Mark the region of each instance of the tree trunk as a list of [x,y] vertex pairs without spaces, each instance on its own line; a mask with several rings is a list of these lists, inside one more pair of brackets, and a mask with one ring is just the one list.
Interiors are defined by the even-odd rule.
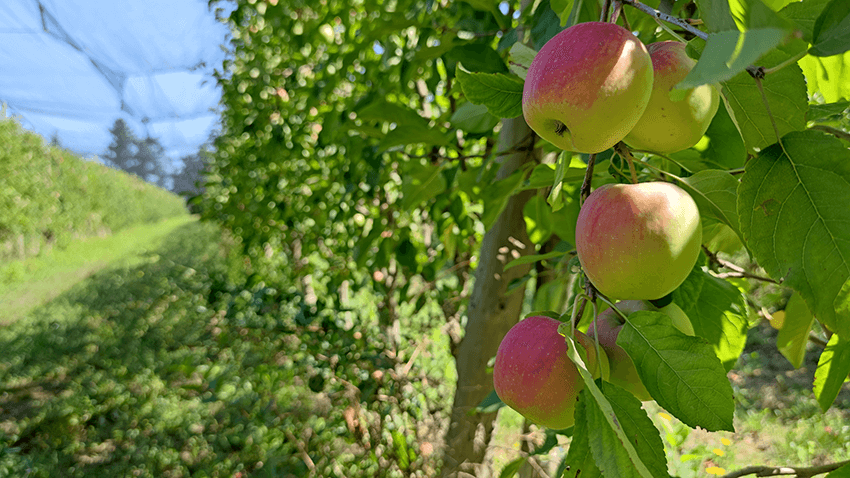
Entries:
[[[458,377],[450,424],[445,441],[443,476],[461,477],[471,473],[477,477],[484,473],[480,469],[493,426],[494,414],[469,414],[493,389],[492,375],[487,370],[487,363],[495,354],[503,336],[518,321],[524,297],[521,291],[506,296],[508,284],[514,279],[522,277],[530,271],[530,265],[516,266],[504,272],[504,265],[520,255],[535,253],[527,235],[523,215],[523,207],[535,191],[523,191],[510,198],[505,209],[484,236],[481,245],[473,290],[470,301],[464,336],[457,350],[456,362]],[[499,149],[504,150],[517,145],[530,135],[531,131],[522,117],[504,120],[499,140]],[[498,174],[499,179],[506,177],[526,163],[533,160],[533,149],[505,156]]]

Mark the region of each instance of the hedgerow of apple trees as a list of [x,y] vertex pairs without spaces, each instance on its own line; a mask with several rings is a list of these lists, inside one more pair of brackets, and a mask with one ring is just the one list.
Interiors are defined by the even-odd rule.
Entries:
[[[458,343],[476,268],[489,259],[482,244],[514,197],[524,196],[519,238],[527,235],[532,251],[503,258],[505,271],[527,270],[503,293],[518,293],[529,278],[536,278],[533,302],[537,314],[559,317],[565,338],[573,327],[586,331],[595,313],[613,304],[586,279],[576,254],[576,221],[585,198],[604,184],[661,181],[676,184],[694,200],[701,216],[702,238],[699,258],[681,285],[665,298],[682,310],[693,327],[693,337],[680,332],[663,313],[642,310],[627,317],[618,343],[626,350],[652,399],[687,425],[712,431],[733,429],[734,398],[726,375],[741,354],[750,322],[770,312],[753,306],[762,287],[781,287],[789,298],[777,346],[798,367],[812,331],[827,334],[812,390],[824,410],[830,407],[850,370],[850,267],[849,108],[850,8],[843,0],[616,1],[564,0],[532,2],[307,1],[238,1],[230,15],[232,56],[218,75],[223,91],[223,129],[207,186],[205,214],[233,231],[249,255],[257,281],[287,282],[313,298],[315,308],[340,309],[350,288],[371,290],[379,295],[378,325],[395,368],[410,365],[425,328],[440,326]],[[591,154],[562,150],[530,133],[510,145],[496,140],[522,114],[523,86],[536,52],[563,29],[600,19],[627,26],[642,42],[681,41],[696,65],[670,94],[707,84],[717,89],[721,103],[702,140],[685,150],[663,154],[622,144]],[[634,395],[589,375],[573,339],[566,339],[584,385],[575,408],[572,444],[560,467],[569,476],[668,476],[660,438]],[[438,311],[431,323],[413,326],[399,310],[406,305]],[[515,172],[497,175],[505,159],[513,155],[526,158]],[[443,473],[457,469],[458,456],[447,449]],[[406,458],[393,462],[402,471],[420,466]],[[757,263],[757,268],[735,264],[731,258]],[[483,299],[503,302],[503,295]]]

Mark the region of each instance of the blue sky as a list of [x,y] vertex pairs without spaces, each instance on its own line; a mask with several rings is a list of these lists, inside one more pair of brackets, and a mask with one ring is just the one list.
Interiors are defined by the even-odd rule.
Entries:
[[221,95],[212,76],[213,69],[220,69],[224,54],[221,45],[226,42],[227,27],[217,21],[204,0],[0,0],[0,102],[7,105],[6,115],[17,117],[23,127],[49,138],[57,134],[62,145],[87,157],[102,154],[112,140],[108,130],[117,118],[123,117],[140,138],[150,134],[162,143],[168,156],[176,158],[195,152],[217,124],[218,116],[215,112]]

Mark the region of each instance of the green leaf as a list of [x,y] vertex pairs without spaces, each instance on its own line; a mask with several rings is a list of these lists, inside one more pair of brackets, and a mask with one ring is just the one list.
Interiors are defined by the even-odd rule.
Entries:
[[761,28],[744,32],[734,31],[724,31],[716,33],[710,33],[704,50],[698,62],[685,78],[674,88],[681,89],[693,88],[703,84],[717,83],[728,80],[736,76],[758,60],[764,54],[772,50],[782,42],[788,34],[786,30],[778,28]]
[[423,128],[429,128],[427,119],[419,115],[416,111],[411,108],[381,99],[379,99],[355,110],[359,119],[366,121],[375,121],[396,123],[398,125],[408,125]]
[[682,180],[682,185],[694,199],[699,208],[701,216],[707,216],[712,217],[729,226],[739,234],[738,214],[736,209],[738,180],[728,172],[717,170],[704,170]]
[[480,413],[485,414],[494,412],[501,408],[505,406],[505,405],[498,396],[494,389],[485,398],[474,410],[475,413]]
[[481,105],[477,105],[470,102],[466,102],[461,105],[450,118],[450,122],[457,128],[473,134],[480,134],[492,131],[500,120],[488,112],[487,106]]
[[704,339],[687,336],[676,329],[667,315],[657,312],[640,311],[630,315],[619,335],[617,342],[633,360],[641,380],[657,403],[687,425],[694,427],[699,426],[711,431],[727,430],[733,431],[734,404],[731,385],[726,377],[726,371],[710,345]]
[[528,47],[521,43],[515,43],[510,50],[508,61],[510,71],[525,81],[527,72],[533,60],[536,55],[536,51]]
[[774,278],[784,278],[784,284],[798,291],[816,316],[833,331],[850,338],[850,316],[836,312],[834,302],[850,273],[850,209],[845,206],[850,203],[850,152],[838,139],[816,131],[805,131],[787,134],[780,145],[772,145],[748,163],[738,191],[738,209],[742,233],[749,248],[760,265]]
[[812,43],[813,34],[815,23],[818,17],[830,0],[808,0],[801,2],[794,2],[787,5],[780,10],[779,14],[785,18],[793,22],[798,29],[802,32],[803,38],[807,43]]
[[768,7],[760,0],[730,0],[731,12],[739,28],[743,31],[751,30],[761,28],[779,28],[789,32],[793,29],[792,23]]
[[447,182],[445,177],[442,173],[442,167],[419,163],[419,160],[411,160],[403,164],[402,185],[402,209],[409,210],[443,193],[447,188]]
[[743,167],[747,156],[745,147],[739,130],[729,115],[726,107],[720,107],[705,134],[709,139],[709,145],[701,156],[720,167],[730,169]]
[[700,12],[700,16],[708,29],[709,32],[719,32],[723,31],[736,30],[737,26],[733,18],[730,13],[730,7],[727,0],[695,0]]
[[777,338],[777,348],[789,361],[796,368],[800,368],[804,360],[806,349],[814,318],[801,296],[795,292],[790,298],[783,312],[784,316]]
[[535,7],[532,13],[531,34],[532,45],[535,50],[539,51],[542,46],[562,30],[559,17],[550,6],[550,0],[535,1]]
[[812,46],[808,52],[812,55],[822,57],[840,54],[850,50],[850,3],[846,0],[832,0],[824,9],[815,22],[812,35]]
[[850,478],[850,464],[847,464],[829,473],[825,478]]
[[[747,72],[742,73],[723,83],[723,94],[731,114],[740,131],[748,150],[760,149],[776,142],[777,138],[771,118],[775,121],[780,137],[791,131],[798,131],[805,128],[808,103],[805,79],[800,68],[795,65],[789,65],[767,76],[761,81],[770,110],[769,114],[757,84]],[[768,54],[760,60],[760,64],[767,67],[774,66],[789,58],[779,50]]]
[[581,391],[575,412],[575,426],[571,443],[563,465],[566,471],[563,478],[601,478],[602,476],[600,471],[596,465],[590,448],[589,441],[590,430],[587,423],[586,402],[589,400],[584,400],[585,391]]
[[446,59],[450,62],[464,65],[464,67],[470,71],[481,73],[503,73],[508,72],[508,69],[498,52],[488,45],[479,43],[464,43],[456,46],[446,53]]
[[515,476],[518,472],[522,465],[526,463],[529,457],[522,457],[512,461],[503,468],[499,476],[501,478],[510,478]]
[[546,241],[551,236],[552,212],[550,207],[540,195],[535,195],[528,200],[523,208],[523,212],[526,228],[530,241],[536,244],[540,244]]
[[481,219],[485,229],[488,230],[505,208],[509,199],[518,191],[524,176],[524,171],[518,169],[509,176],[489,185],[482,191],[481,196],[483,203],[484,210]]
[[[635,398],[633,394],[611,383],[603,383],[601,388],[609,401],[618,421],[624,432],[634,446],[640,459],[654,477],[662,477],[667,476],[667,462],[662,441],[658,431],[642,406],[641,401]],[[626,476],[632,476],[632,473],[622,473],[626,470],[609,470],[601,464],[600,455],[610,454],[615,456],[615,460],[619,461],[618,453],[610,453],[610,448],[594,446],[593,434],[591,434],[590,446],[599,466],[607,477]],[[595,403],[588,405],[588,425],[592,431],[597,427],[601,428],[605,426],[600,416],[602,412]],[[624,463],[631,465],[630,461]]]
[[[590,447],[595,460],[599,466],[599,457],[596,452],[597,444],[594,444],[594,440],[601,440],[609,443],[618,443],[617,448],[625,452],[629,463],[627,470],[635,472],[635,476],[643,478],[653,478],[653,474],[646,467],[632,442],[632,437],[626,435],[610,403],[589,372],[573,339],[570,323],[563,323],[558,327],[558,332],[565,337],[568,358],[574,362],[585,385],[585,389],[580,394],[579,402],[582,394],[591,398],[586,398],[587,404],[586,413],[589,430],[594,430],[589,436]],[[599,409],[599,414],[594,414],[594,418],[601,418],[600,427],[594,427],[590,418],[591,408]],[[609,439],[613,430],[613,440]]]
[[[667,465],[662,441],[658,431],[641,406],[641,402],[630,393],[610,383],[602,383],[601,388],[613,411],[616,422],[635,450],[638,457],[647,470],[655,477],[667,476]],[[628,478],[640,476],[629,454],[623,446],[620,436],[609,426],[602,410],[588,390],[583,390],[579,397],[579,402],[585,401],[584,413],[588,430],[588,443],[596,465],[607,478]]]
[[543,254],[529,255],[520,257],[509,262],[505,265],[503,270],[507,270],[513,267],[521,265],[526,264],[537,262],[543,260],[561,257],[568,253],[565,251],[557,251],[558,250]]
[[841,116],[846,112],[850,113],[850,102],[845,101],[835,103],[810,105],[807,115],[807,120],[810,121],[817,122],[829,120],[833,117]]
[[847,379],[850,372],[850,341],[834,333],[821,355],[815,372],[814,393],[823,411],[828,410],[837,396],[843,384]]
[[388,132],[384,138],[380,140],[378,147],[379,152],[387,151],[391,148],[413,144],[444,145],[448,143],[448,138],[445,133],[432,129],[419,127],[411,125],[400,125]]
[[398,465],[403,470],[407,469],[410,465],[409,461],[408,448],[405,435],[398,430],[392,430],[392,437],[395,453],[398,459]]
[[850,100],[850,81],[845,80],[850,73],[850,51],[843,54],[827,57],[817,57],[809,55],[801,59],[798,63],[805,75],[809,95],[821,96],[825,102],[830,103],[845,100]]
[[696,336],[703,338],[712,346],[715,355],[723,364],[726,371],[731,370],[745,347],[748,324],[747,319],[746,299],[738,289],[727,281],[713,276],[703,271],[700,265],[704,260],[699,260],[681,286],[673,292],[673,299],[687,315],[693,325]]
[[486,105],[490,113],[499,118],[512,118],[522,115],[522,108],[521,104],[523,87],[524,82],[520,78],[504,74],[470,73],[461,66],[457,71],[457,77],[465,96],[471,103]]

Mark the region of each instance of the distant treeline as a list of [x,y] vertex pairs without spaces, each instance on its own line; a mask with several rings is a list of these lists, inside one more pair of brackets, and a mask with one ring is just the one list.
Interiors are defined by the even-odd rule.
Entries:
[[41,136],[25,131],[15,120],[0,118],[0,259],[34,255],[46,245],[63,245],[76,238],[111,233],[135,224],[151,222],[181,214],[187,214],[184,198],[145,182],[137,177],[82,158],[66,150],[48,145]]

